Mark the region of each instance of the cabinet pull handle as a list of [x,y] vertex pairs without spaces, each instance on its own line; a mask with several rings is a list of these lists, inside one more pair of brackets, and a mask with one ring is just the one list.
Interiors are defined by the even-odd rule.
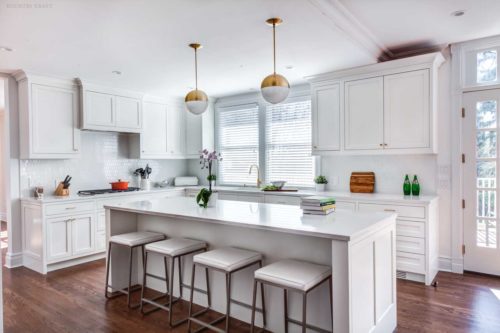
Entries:
[[396,210],[394,209],[384,209],[384,211],[389,212],[396,212]]
[[380,147],[383,147],[384,144],[380,143],[382,144],[379,144]]
[[73,207],[67,207],[64,209],[69,210],[75,209],[78,207],[75,206],[71,206]]

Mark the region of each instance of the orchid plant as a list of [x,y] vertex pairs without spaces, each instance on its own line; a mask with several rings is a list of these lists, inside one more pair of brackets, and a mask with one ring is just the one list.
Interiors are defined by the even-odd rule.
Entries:
[[222,159],[221,154],[216,152],[216,151],[209,152],[207,149],[203,149],[200,153],[200,161],[201,169],[208,169],[208,174],[207,179],[209,182],[209,192],[212,192],[212,181],[216,181],[216,175],[212,173],[213,171],[213,167],[215,167],[214,162],[218,162],[222,161]]

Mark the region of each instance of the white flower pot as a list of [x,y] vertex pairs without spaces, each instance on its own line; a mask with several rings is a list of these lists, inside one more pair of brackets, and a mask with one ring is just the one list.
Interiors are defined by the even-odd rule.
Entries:
[[151,184],[150,179],[141,179],[141,184],[140,186],[141,190],[149,191],[151,188]]
[[207,207],[215,207],[217,205],[218,197],[218,192],[212,192],[211,196],[210,197],[208,202]]
[[325,191],[326,184],[315,184],[315,187],[316,191],[321,192]]

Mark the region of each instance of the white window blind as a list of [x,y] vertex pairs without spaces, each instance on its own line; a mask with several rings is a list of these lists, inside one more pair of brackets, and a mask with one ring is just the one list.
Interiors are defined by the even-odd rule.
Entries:
[[284,103],[266,106],[266,151],[265,172],[267,182],[278,180],[286,180],[288,185],[303,187],[309,187],[314,185],[313,180],[315,172],[314,158],[311,155],[311,100],[300,101]]
[[219,170],[218,179],[220,184],[231,184],[238,185],[255,183],[256,176],[248,173],[250,165],[255,164],[259,165],[259,109],[258,104],[248,104],[217,109],[217,131],[218,149],[222,156],[223,160],[219,165]]

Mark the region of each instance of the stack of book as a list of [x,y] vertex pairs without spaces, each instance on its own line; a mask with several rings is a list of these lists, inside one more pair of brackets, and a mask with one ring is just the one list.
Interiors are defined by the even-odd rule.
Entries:
[[306,197],[302,198],[301,202],[301,206],[304,214],[319,215],[327,215],[335,211],[335,199],[331,197],[317,196]]

